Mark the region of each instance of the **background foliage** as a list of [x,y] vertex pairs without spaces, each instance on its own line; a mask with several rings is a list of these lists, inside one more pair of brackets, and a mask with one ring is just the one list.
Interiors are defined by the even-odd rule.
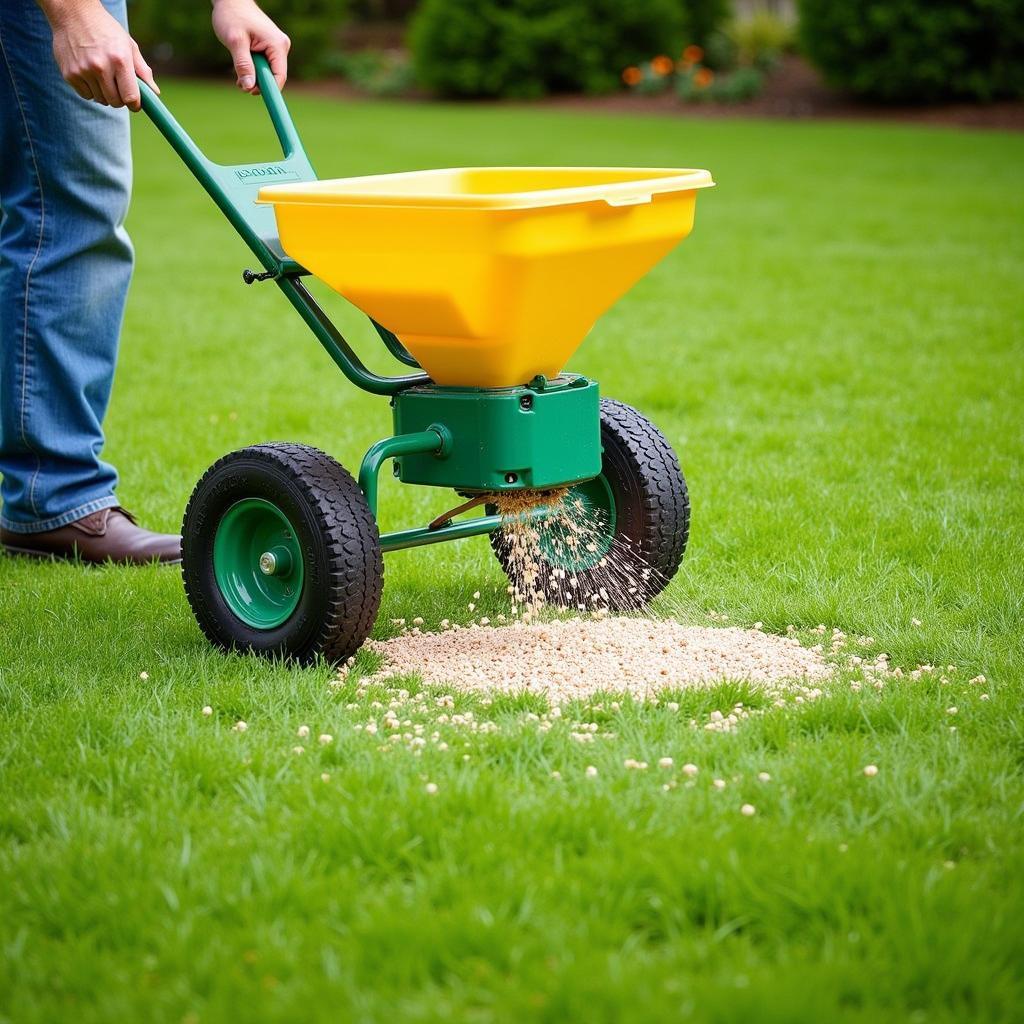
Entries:
[[[697,44],[705,51],[704,64],[717,72],[750,67],[733,90],[739,99],[757,91],[756,78],[770,70],[757,56],[764,52],[781,53],[790,47],[792,23],[763,9],[748,10],[734,21],[732,0],[456,0],[263,0],[261,6],[286,29],[293,41],[292,70],[299,78],[341,74],[366,92],[387,95],[405,92],[415,83],[440,96],[532,98],[559,92],[607,93],[619,88],[621,72],[662,55],[677,59],[683,46]],[[1024,0],[798,0],[800,47],[834,85],[870,100],[893,102],[987,101],[1005,97],[1024,97]],[[211,31],[208,4],[128,0],[132,32],[151,61],[187,72],[225,72],[230,61]]]
[[800,0],[800,34],[804,50],[833,84],[850,89],[861,96],[884,101],[928,102],[949,99],[989,100],[1004,96],[1024,97],[1024,0],[844,0]]
[[414,17],[410,36],[418,79],[424,86],[448,96],[495,96],[527,98],[558,92],[606,93],[618,87],[621,70],[659,52],[674,54],[688,42],[701,42],[727,14],[725,0],[632,0],[627,5],[615,0],[425,0]]
[[[170,3],[161,0],[129,0],[129,18],[132,34],[148,57],[192,71],[220,71],[230,67],[230,59],[211,29],[210,6],[206,2]],[[292,40],[290,67],[293,73],[302,76],[316,75],[323,67],[329,55],[338,48],[337,35],[346,18],[349,0],[260,0],[260,7],[284,28]]]

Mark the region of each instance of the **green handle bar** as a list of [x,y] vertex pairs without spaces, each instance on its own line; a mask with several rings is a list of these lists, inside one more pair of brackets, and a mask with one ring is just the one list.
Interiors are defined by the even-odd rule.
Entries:
[[281,248],[272,207],[255,204],[256,196],[262,184],[316,180],[316,174],[302,144],[267,60],[262,54],[253,54],[257,82],[283,152],[283,159],[251,164],[222,165],[210,160],[182,127],[152,89],[140,80],[143,109],[248,245],[266,270],[275,273],[298,272],[301,268],[287,257]]
[[[209,159],[147,84],[139,79],[143,109],[223,213],[306,322],[324,348],[350,381],[371,393],[389,395],[430,379],[421,373],[397,377],[381,376],[367,369],[298,278],[306,271],[282,251],[272,207],[255,203],[260,186],[280,182],[313,181],[317,177],[265,56],[253,53],[257,83],[282,149],[282,159],[253,164],[221,165]],[[418,364],[391,331],[371,320],[387,349],[399,360],[418,369]]]

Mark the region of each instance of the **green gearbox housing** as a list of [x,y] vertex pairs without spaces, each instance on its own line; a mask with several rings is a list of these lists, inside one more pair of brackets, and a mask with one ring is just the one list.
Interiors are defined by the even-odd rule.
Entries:
[[450,488],[465,492],[543,489],[590,479],[601,473],[599,389],[597,383],[584,377],[564,375],[549,381],[539,377],[529,385],[498,389],[444,387],[431,384],[408,388],[393,396],[394,434],[413,434],[433,429],[445,439],[440,452],[404,455],[394,463],[401,482]]

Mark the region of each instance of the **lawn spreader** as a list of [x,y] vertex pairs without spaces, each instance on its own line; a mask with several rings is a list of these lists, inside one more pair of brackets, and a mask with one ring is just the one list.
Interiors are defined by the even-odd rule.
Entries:
[[[689,533],[689,500],[679,463],[667,439],[634,408],[599,396],[598,383],[563,368],[599,316],[692,229],[697,190],[713,184],[704,170],[536,167],[461,168],[318,181],[265,58],[254,54],[258,84],[283,151],[280,161],[228,166],[211,162],[143,82],[143,108],[253,252],[262,269],[243,271],[245,282],[274,281],[351,384],[390,399],[394,432],[368,449],[356,478],[321,450],[297,443],[257,444],[228,454],[211,466],[192,493],[183,520],[183,574],[188,600],[205,635],[219,646],[308,661],[322,655],[333,662],[351,657],[370,633],[380,606],[384,552],[487,534],[500,562],[509,571],[495,502],[510,491],[537,495],[524,515],[543,522],[546,494],[565,493],[600,522],[601,541],[568,567],[599,582],[624,557],[645,565],[644,584],[618,602],[640,608],[664,588],[680,563]],[[380,534],[376,519],[379,472],[389,458],[400,482],[452,489],[462,502],[425,526]],[[387,352],[413,372],[383,377],[365,366],[302,282],[308,274],[320,279],[369,316]],[[549,546],[542,555],[557,570],[559,557]]]

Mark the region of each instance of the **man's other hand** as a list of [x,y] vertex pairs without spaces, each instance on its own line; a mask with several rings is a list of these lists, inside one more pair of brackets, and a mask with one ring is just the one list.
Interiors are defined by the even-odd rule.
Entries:
[[216,35],[229,51],[232,57],[239,88],[251,94],[259,94],[251,55],[254,51],[265,55],[279,87],[283,87],[287,78],[287,62],[291,41],[258,6],[253,0],[213,0],[213,27]]

